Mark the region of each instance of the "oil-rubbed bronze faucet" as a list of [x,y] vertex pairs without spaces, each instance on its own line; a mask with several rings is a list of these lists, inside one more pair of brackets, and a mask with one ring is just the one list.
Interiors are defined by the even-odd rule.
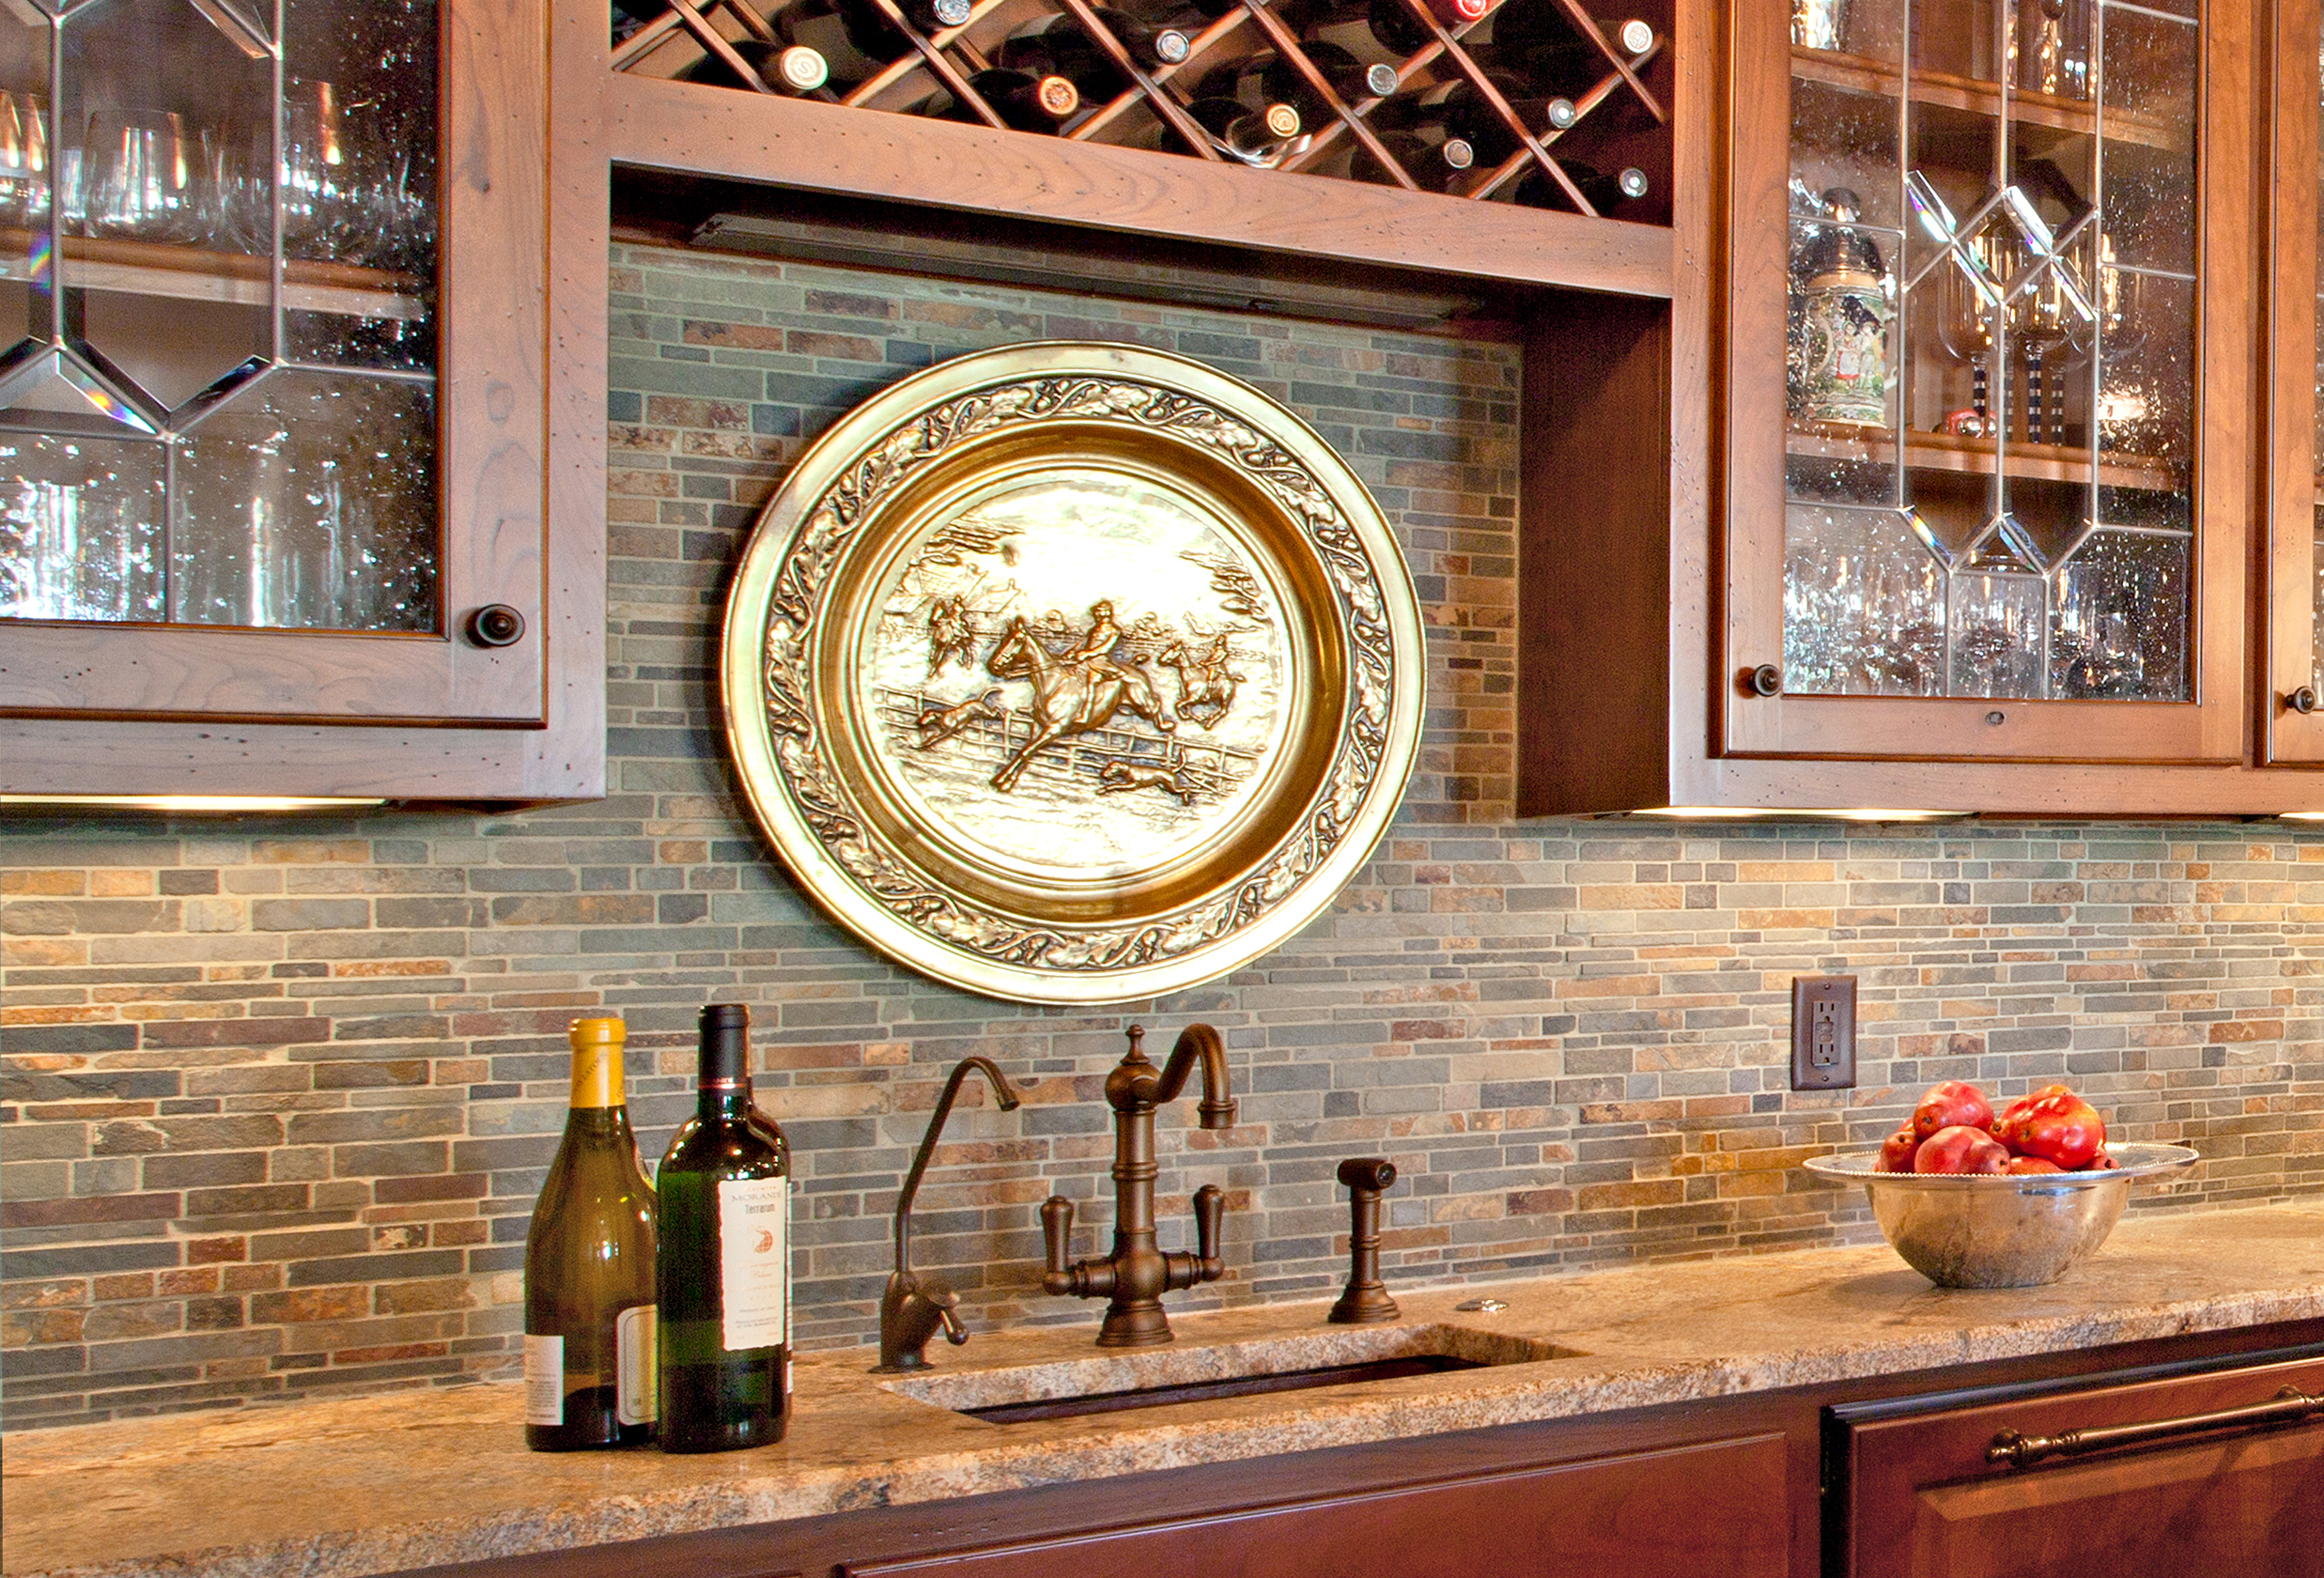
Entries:
[[1017,1093],[994,1063],[979,1055],[962,1060],[953,1070],[937,1100],[927,1129],[899,1194],[894,1215],[895,1269],[886,1283],[880,1308],[880,1360],[875,1373],[891,1373],[929,1368],[924,1347],[940,1325],[953,1346],[966,1343],[968,1334],[956,1314],[957,1294],[933,1278],[922,1278],[908,1265],[909,1213],[924,1171],[963,1082],[972,1069],[986,1077],[1000,1111],[1015,1110],[1020,1104]]
[[1204,1095],[1198,1107],[1201,1126],[1212,1131],[1232,1126],[1237,1109],[1231,1093],[1223,1043],[1214,1028],[1197,1023],[1182,1032],[1166,1065],[1158,1070],[1142,1053],[1143,1027],[1128,1028],[1129,1051],[1106,1080],[1106,1098],[1115,1113],[1117,1150],[1111,1173],[1117,1195],[1114,1249],[1105,1260],[1068,1261],[1074,1205],[1063,1197],[1052,1196],[1041,1209],[1047,1255],[1043,1285],[1050,1294],[1111,1298],[1097,1341],[1102,1347],[1167,1344],[1173,1338],[1158,1295],[1219,1278],[1225,1268],[1220,1253],[1224,1195],[1216,1185],[1203,1185],[1193,1198],[1199,1245],[1197,1254],[1158,1250],[1154,1212],[1155,1108],[1176,1098],[1195,1060],[1201,1060]]

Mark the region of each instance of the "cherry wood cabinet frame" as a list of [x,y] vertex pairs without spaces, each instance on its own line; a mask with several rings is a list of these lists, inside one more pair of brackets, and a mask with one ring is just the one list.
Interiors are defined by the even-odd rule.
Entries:
[[[588,465],[570,453],[576,440],[602,450],[602,381],[551,375],[554,323],[570,284],[603,308],[603,248],[590,272],[550,280],[548,0],[442,0],[440,181],[442,233],[437,395],[442,547],[441,633],[423,635],[19,624],[0,625],[0,792],[22,794],[238,794],[514,800],[592,797],[603,793],[604,511],[602,489],[568,486]],[[517,608],[527,627],[519,643],[496,650],[471,642],[461,629],[473,610],[495,602]]]
[[[2308,474],[2286,480],[2283,455],[2307,465],[2311,317],[2314,218],[2285,170],[2313,170],[2315,132],[2276,123],[2275,209],[2246,195],[2262,189],[2265,101],[2285,21],[2217,0],[2206,7],[2213,70],[2201,156],[2210,215],[2204,239],[2202,538],[2196,637],[2197,701],[2186,704],[1745,696],[1742,670],[1780,658],[1785,232],[1780,190],[1788,174],[1789,10],[1772,0],[1683,0],[1675,22],[1674,288],[1667,312],[1607,312],[1587,340],[1540,334],[1526,341],[1519,703],[1518,760],[1520,814],[1601,813],[1678,807],[1798,812],[1886,809],[2065,817],[2258,815],[2323,810],[2324,750],[2324,723],[2300,719],[2316,747],[2289,747],[2273,686],[2263,686],[2262,628],[2271,630],[2278,673],[2302,673],[2312,629]],[[2271,473],[2261,471],[2259,341],[2252,331],[2264,255],[2275,284]],[[2265,500],[2276,540],[2249,523]],[[2280,0],[2285,11],[2313,16],[2317,0]],[[2271,222],[2278,251],[2259,249]]]
[[2324,764],[2324,706],[2301,715],[2287,700],[2316,683],[2317,629],[2315,600],[2317,573],[2315,514],[2324,456],[2316,451],[2315,413],[2324,391],[2316,388],[2318,116],[2316,68],[2320,22],[2318,0],[2279,0],[2274,9],[2270,203],[2271,294],[2266,321],[2270,404],[2264,617],[2269,637],[2258,684],[2269,759],[2279,763]]

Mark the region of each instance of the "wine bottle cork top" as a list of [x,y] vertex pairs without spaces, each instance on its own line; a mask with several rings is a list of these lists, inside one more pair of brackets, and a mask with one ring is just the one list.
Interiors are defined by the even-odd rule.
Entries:
[[574,1019],[569,1026],[569,1041],[574,1047],[603,1044],[621,1045],[626,1042],[626,1022],[617,1016],[594,1016]]
[[795,45],[782,50],[776,59],[777,72],[785,85],[797,92],[810,92],[824,85],[829,76],[828,62],[820,53],[809,47]]
[[1289,104],[1276,103],[1265,106],[1263,113],[1263,124],[1270,134],[1278,139],[1288,139],[1299,135],[1302,124],[1297,110]]

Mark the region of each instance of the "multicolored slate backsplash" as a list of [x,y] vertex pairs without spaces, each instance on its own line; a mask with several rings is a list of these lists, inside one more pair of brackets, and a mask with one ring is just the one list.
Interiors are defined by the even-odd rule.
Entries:
[[[2063,1075],[2091,1093],[2126,1137],[2190,1141],[2209,1159],[2159,1207],[2249,1201],[2324,1189],[2324,828],[2284,825],[1839,827],[1512,820],[1515,354],[1496,346],[629,248],[612,262],[612,791],[604,802],[525,813],[1,824],[5,1422],[11,1427],[502,1373],[511,1363],[525,1221],[562,1121],[567,1017],[613,1011],[629,1019],[631,1107],[650,1156],[685,1111],[695,1010],[713,998],[758,1005],[762,1100],[792,1136],[802,1189],[796,1290],[802,1337],[817,1346],[867,1340],[891,1253],[887,1212],[949,1062],[983,1051],[1026,1086],[1018,1114],[964,1106],[921,1196],[915,1258],[960,1285],[969,1323],[1094,1320],[1094,1307],[1037,1292],[1038,1202],[1054,1190],[1079,1201],[1081,1249],[1109,1230],[1109,1131],[1098,1087],[1135,1019],[1166,1044],[1190,1019],[1216,1023],[1231,1044],[1242,1126],[1203,1135],[1184,1108],[1161,1120],[1165,1241],[1176,1245],[1196,1185],[1227,1186],[1230,1277],[1173,1306],[1323,1294],[1343,1275],[1346,1215],[1330,1172],[1353,1153],[1395,1159],[1386,1260],[1390,1284],[1774,1248],[1871,1235],[1860,1199],[1807,1187],[1805,1154],[1876,1140],[1931,1080],[1968,1076],[2010,1092]],[[867,393],[949,352],[1037,337],[1125,337],[1210,361],[1287,400],[1351,457],[1401,531],[1430,621],[1432,705],[1423,760],[1393,834],[1333,914],[1237,977],[1127,1013],[1026,1010],[964,996],[886,966],[819,918],[737,812],[710,698],[717,601],[750,519],[801,444]],[[1825,970],[1861,978],[1861,1088],[1826,1097],[1787,1091],[1789,978]]]

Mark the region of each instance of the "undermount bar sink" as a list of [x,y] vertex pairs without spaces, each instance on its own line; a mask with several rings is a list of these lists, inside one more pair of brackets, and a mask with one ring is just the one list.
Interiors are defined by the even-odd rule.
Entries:
[[996,1424],[1149,1408],[1248,1395],[1382,1382],[1408,1377],[1582,1356],[1579,1352],[1542,1341],[1438,1323],[1409,1327],[1340,1328],[1215,1344],[1093,1355],[1030,1366],[922,1374],[881,1383],[890,1391]]

